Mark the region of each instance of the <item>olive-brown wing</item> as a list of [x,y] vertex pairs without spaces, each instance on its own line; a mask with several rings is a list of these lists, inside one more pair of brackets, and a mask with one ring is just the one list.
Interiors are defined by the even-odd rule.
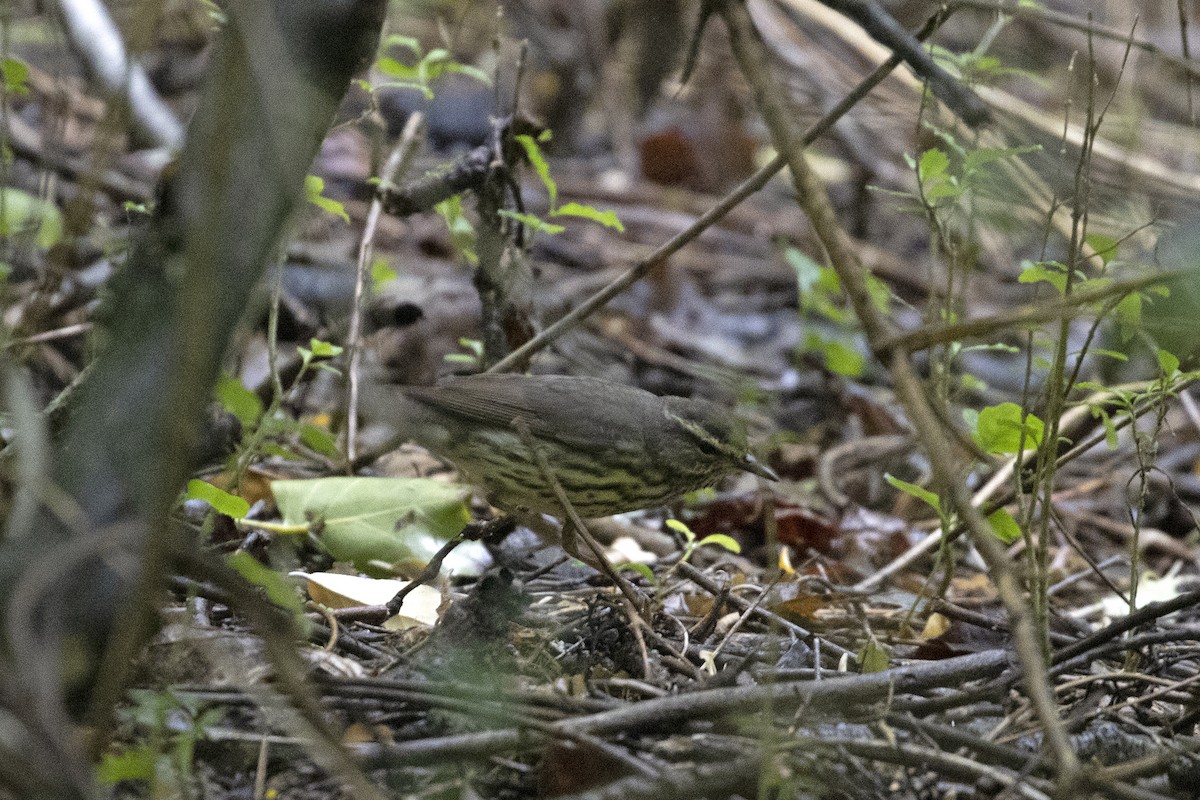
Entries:
[[442,412],[459,417],[466,424],[510,429],[514,419],[519,418],[526,422],[535,438],[558,442],[571,447],[609,447],[615,449],[644,447],[646,424],[661,424],[663,406],[660,399],[642,390],[587,377],[555,376],[485,375],[450,379],[438,386],[407,389],[405,394],[412,400]]

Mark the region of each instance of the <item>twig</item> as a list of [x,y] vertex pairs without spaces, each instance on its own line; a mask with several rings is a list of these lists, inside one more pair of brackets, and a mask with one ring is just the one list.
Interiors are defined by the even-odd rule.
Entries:
[[1149,604],[1118,620],[1093,634],[1055,652],[1051,661],[1056,665],[1086,653],[1112,640],[1126,632],[1166,615],[1200,604],[1200,591],[1192,591],[1180,595],[1170,600]]
[[97,0],[57,0],[56,5],[71,45],[86,67],[93,82],[110,101],[117,100],[129,107],[136,130],[155,145],[177,151],[183,146],[184,128],[157,94],[143,68],[130,60],[121,35],[104,5]]
[[[593,538],[572,504],[544,453],[539,448],[528,424],[524,419],[517,417],[511,423],[537,465],[544,479],[563,509],[566,520],[563,525],[562,544],[565,551],[579,557],[578,547],[574,540],[574,533],[579,536],[594,556],[598,566],[617,587],[635,609],[640,608],[645,601],[629,583],[612,568],[598,542]],[[568,526],[572,527],[573,531],[568,532]]]
[[476,523],[470,523],[455,537],[444,544],[431,558],[422,571],[397,592],[385,606],[389,616],[393,616],[399,613],[405,599],[419,586],[423,585],[436,578],[446,557],[463,542],[484,539],[498,539],[510,534],[517,523],[512,517],[504,515],[481,526]]
[[[814,633],[791,621],[736,594],[728,593],[726,600],[741,611],[746,611],[753,606],[755,615],[772,625],[776,625],[798,637],[802,641],[815,648],[819,646],[827,650],[835,660],[851,652],[831,641],[822,640]],[[680,562],[675,567],[681,574],[714,596],[720,595],[722,590],[718,583],[688,562]]]
[[1177,55],[1168,51],[1151,41],[1131,36],[1129,32],[1104,25],[1040,6],[1020,3],[1016,0],[951,0],[946,4],[952,9],[965,8],[996,12],[1018,18],[1030,18],[1046,21],[1063,28],[1085,33],[1090,36],[1128,44],[1135,48],[1148,52],[1193,76],[1200,76],[1200,65],[1188,57]]
[[[679,666],[696,679],[700,676],[699,671],[680,653],[644,619],[640,610],[645,605],[645,599],[609,563],[600,544],[594,539],[563,489],[545,455],[537,445],[527,422],[518,416],[511,423],[530,452],[549,487],[562,507],[566,518],[563,527],[563,547],[577,556],[576,544],[569,537],[567,527],[572,526],[575,532],[592,553],[600,569],[618,588],[628,603],[628,612],[632,618],[632,622],[644,630],[656,647],[678,660]],[[642,644],[642,652],[648,670],[648,655]]]
[[[715,719],[723,715],[758,711],[766,704],[781,712],[803,707],[811,720],[831,709],[841,711],[870,705],[900,692],[907,693],[993,677],[1009,667],[1008,655],[999,649],[860,675],[827,676],[822,681],[719,688],[644,700],[637,703],[560,722],[553,726],[555,731],[574,730],[598,736],[633,731],[640,733],[655,729],[676,729],[694,719]],[[356,749],[373,766],[451,762],[502,753],[527,741],[521,731],[513,728],[389,745],[368,745]]]
[[[644,277],[674,254],[693,241],[751,195],[760,190],[776,174],[786,166],[786,158],[780,153],[735,188],[687,228],[677,234],[640,260],[598,292],[549,326],[532,339],[489,368],[487,372],[505,372],[528,360],[535,354],[548,346]],[[833,125],[891,73],[903,60],[893,53],[838,103],[804,132],[800,138],[801,146],[807,146],[831,129]],[[941,25],[947,17],[940,12],[931,17],[917,37],[923,40]]]
[[[904,404],[926,450],[935,475],[967,527],[975,545],[987,563],[998,592],[1006,608],[1024,674],[1026,690],[1046,734],[1046,741],[1057,757],[1059,788],[1069,792],[1081,768],[1057,711],[1038,637],[1016,576],[988,522],[971,503],[970,496],[950,459],[953,451],[906,353],[898,352],[883,360],[890,368],[897,397]],[[891,324],[873,305],[867,282],[867,272],[839,224],[822,184],[804,158],[802,139],[793,130],[795,115],[784,100],[778,84],[770,74],[765,54],[745,6],[734,0],[724,0],[720,10],[730,32],[730,42],[739,65],[753,88],[756,104],[770,131],[777,151],[786,158],[799,202],[823,245],[873,349],[890,336]]]
[[939,66],[913,35],[897,21],[895,17],[876,0],[819,0],[825,5],[854,20],[874,39],[902,58],[916,74],[925,79],[933,93],[954,113],[974,129],[991,121],[991,116],[985,103],[959,79],[952,76]]
[[[346,446],[347,462],[354,462],[356,453],[358,396],[362,351],[361,335],[364,295],[368,284],[376,229],[383,207],[383,196],[378,192],[371,204],[360,242],[347,344],[349,351],[347,412],[346,417]],[[389,156],[380,174],[382,185],[391,185],[407,171],[420,139],[424,118],[420,111],[411,115],[406,123],[399,141]]]
[[919,329],[891,336],[879,343],[879,348],[884,351],[899,349],[911,354],[937,345],[985,336],[997,331],[1075,317],[1088,312],[1091,303],[1124,296],[1138,290],[1177,279],[1179,275],[1165,272],[1117,282],[1098,288],[1075,292],[1069,296],[1047,303],[1043,302],[985,317],[947,324],[923,326]]
[[[348,755],[337,735],[330,730],[316,694],[304,678],[307,670],[295,651],[293,637],[297,632],[291,617],[264,601],[257,592],[229,567],[208,557],[182,548],[173,554],[192,575],[215,584],[226,592],[232,607],[251,625],[262,639],[265,653],[274,668],[274,687],[291,701],[298,714],[294,719],[308,743],[307,749],[317,763],[345,781],[357,797],[367,800],[383,800],[383,795],[366,777],[360,768]],[[267,698],[267,689],[262,687],[263,699]]]

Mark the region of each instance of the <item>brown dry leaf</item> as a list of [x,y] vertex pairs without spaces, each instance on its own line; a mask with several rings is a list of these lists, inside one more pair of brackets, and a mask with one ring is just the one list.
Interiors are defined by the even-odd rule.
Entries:
[[810,594],[797,596],[771,606],[771,610],[788,620],[800,624],[814,621],[817,612],[828,606],[828,597]]
[[390,744],[395,740],[391,731],[386,725],[367,725],[360,722],[356,722],[349,725],[343,733],[341,743],[350,745],[359,744],[373,744],[377,743]]
[[611,783],[629,775],[631,770],[627,765],[600,749],[561,739],[547,747],[538,777],[537,797],[554,797],[565,794],[572,794]]
[[962,601],[968,599],[975,601],[986,602],[996,597],[996,590],[988,575],[984,573],[975,573],[967,576],[955,576],[951,581],[951,591],[956,601]]

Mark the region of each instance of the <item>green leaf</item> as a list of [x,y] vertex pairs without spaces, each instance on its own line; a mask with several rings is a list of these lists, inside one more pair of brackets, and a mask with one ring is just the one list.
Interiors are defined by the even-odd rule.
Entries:
[[533,230],[543,232],[552,235],[559,233],[565,230],[564,226],[546,222],[535,215],[527,213],[515,212],[507,210],[499,210],[498,215],[520,222]]
[[474,266],[478,264],[478,256],[476,250],[477,235],[473,225],[463,212],[461,195],[454,195],[434,207],[446,223],[451,236],[452,244],[468,263]]
[[340,454],[337,448],[336,437],[326,429],[310,423],[303,423],[300,429],[300,439],[302,443],[317,453],[332,458],[337,458]]
[[569,202],[551,212],[551,216],[571,216],[585,218],[599,223],[609,228],[614,229],[621,233],[625,233],[625,228],[613,210],[601,211],[589,205],[584,205],[574,202]]
[[995,511],[986,518],[991,526],[996,537],[1006,544],[1011,544],[1019,539],[1022,533],[1017,522],[1009,512],[1002,508]]
[[924,192],[925,200],[932,204],[936,204],[940,200],[957,198],[962,192],[955,178],[951,177],[944,180],[930,183]]
[[23,96],[29,93],[28,79],[30,74],[28,65],[19,58],[7,57],[0,60],[0,72],[2,76],[6,93],[18,96]]
[[1143,298],[1141,294],[1134,292],[1122,298],[1114,309],[1116,317],[1119,323],[1119,333],[1122,342],[1127,342],[1135,335],[1142,325]]
[[802,298],[814,289],[821,277],[821,266],[806,254],[793,247],[787,247],[784,251],[785,260],[792,268],[796,274],[798,290]]
[[1102,263],[1106,265],[1117,256],[1119,242],[1115,237],[1094,233],[1090,233],[1086,235],[1085,240],[1101,259]]
[[376,258],[373,263],[371,269],[371,278],[373,287],[378,288],[394,280],[399,276],[397,272],[384,258]]
[[185,498],[190,499],[197,499],[206,502],[218,512],[234,519],[244,518],[249,511],[250,505],[244,498],[231,494],[205,481],[194,479],[188,482]]
[[221,407],[238,419],[244,427],[251,427],[258,422],[264,411],[263,403],[259,396],[245,387],[238,379],[227,374],[223,374],[218,378],[214,391],[215,398]]
[[697,543],[697,547],[702,547],[708,545],[712,545],[720,547],[736,554],[741,552],[740,544],[736,540],[729,536],[724,534],[710,534],[702,539]]
[[522,134],[514,137],[515,141],[522,146],[530,163],[547,190],[549,197],[549,205],[552,214],[557,205],[557,184],[551,175],[549,166],[541,151],[537,141],[532,136]]
[[1099,417],[1105,430],[1105,439],[1107,448],[1111,451],[1115,451],[1119,445],[1119,439],[1117,427],[1107,412],[1099,406],[1092,407],[1092,413],[1094,417]]
[[465,487],[428,479],[333,477],[319,479],[274,481],[271,487],[285,524],[302,524],[310,520],[320,521],[318,538],[337,560],[351,562],[366,571],[370,561],[396,562],[412,559],[428,561],[444,542],[458,534],[470,519],[465,499],[469,492]]
[[1168,378],[1174,377],[1179,372],[1180,360],[1168,351],[1161,349],[1157,349],[1157,360],[1164,376]]
[[1092,348],[1087,351],[1090,356],[1100,356],[1110,358],[1122,362],[1128,362],[1130,357],[1126,354],[1121,352],[1103,348]]
[[340,355],[344,352],[344,348],[312,337],[310,344],[312,354],[318,357],[332,358]]
[[150,781],[155,777],[158,754],[146,744],[115,753],[105,754],[97,769],[97,777],[100,782],[110,786],[123,781]]
[[988,385],[985,381],[974,375],[966,373],[959,375],[959,381],[961,388],[967,391],[974,391],[979,392],[986,391]]
[[427,86],[415,80],[409,81],[399,80],[375,84],[370,87],[372,91],[378,91],[384,89],[396,89],[417,91],[421,93],[427,101],[433,100],[435,96],[433,91]]
[[1041,150],[1040,146],[1033,145],[1019,147],[1003,148],[990,148],[984,147],[968,151],[964,157],[962,173],[965,179],[971,180],[978,177],[987,170],[983,169],[994,162],[1011,159],[1016,156]]
[[872,637],[857,655],[863,673],[875,673],[887,670],[889,665],[889,655],[886,649]]
[[444,48],[435,48],[427,53],[417,64],[418,73],[422,82],[427,82],[440,76],[448,64],[453,63],[451,53]]
[[12,236],[36,231],[35,242],[38,247],[48,249],[58,242],[62,237],[64,229],[62,214],[54,204],[18,189],[0,186],[0,203],[4,212],[0,219],[0,236]]
[[349,223],[350,219],[342,203],[323,196],[325,182],[320,176],[308,175],[305,179],[305,188],[306,198],[308,202],[327,212],[342,218],[344,222]]
[[895,488],[917,499],[921,500],[930,506],[940,515],[941,513],[940,497],[936,494],[915,484],[904,481],[890,474],[885,474],[884,479]]
[[468,352],[464,353],[453,353],[443,356],[444,360],[449,363],[453,363],[469,365],[478,365],[483,356],[484,348],[482,341],[465,337],[460,337],[458,345]]
[[304,609],[303,603],[294,586],[288,582],[278,573],[261,563],[246,551],[237,551],[226,557],[226,563],[250,583],[265,590],[268,599],[275,605],[293,613],[298,623],[303,625],[307,623],[303,615]]
[[1020,352],[1020,348],[1004,343],[994,343],[971,345],[960,349],[964,353],[974,351],[997,351],[1005,353],[1016,354]]
[[419,56],[423,50],[418,39],[415,37],[393,34],[386,36],[380,46],[381,50],[393,47],[399,47],[410,51]]
[[687,524],[675,518],[668,518],[665,523],[667,527],[684,536],[686,540],[690,542],[695,540],[696,536]]
[[1022,447],[1028,449],[1040,446],[1044,431],[1044,423],[1035,415],[1025,414],[1019,404],[1007,402],[982,409],[979,414],[979,422],[976,431],[976,440],[988,453],[1003,454],[1016,453]]
[[1065,265],[1053,261],[1041,262],[1034,262],[1024,261],[1022,265],[1022,271],[1017,279],[1019,283],[1047,282],[1054,286],[1060,294],[1065,294],[1067,277]]
[[484,71],[476,67],[459,63],[450,63],[445,66],[445,71],[458,74],[461,74],[479,81],[489,86],[492,85],[492,78]]
[[886,282],[873,275],[868,274],[866,283],[869,295],[873,306],[882,314],[889,314],[890,310],[892,293],[890,288]]
[[946,174],[949,164],[949,158],[945,152],[937,148],[931,148],[922,153],[920,160],[917,165],[917,172],[918,178],[923,184],[941,178]]
[[863,373],[866,362],[864,356],[851,346],[835,340],[826,340],[823,344],[821,349],[824,356],[826,367],[832,372],[849,377],[860,377]]
[[652,570],[646,564],[638,562],[628,562],[615,566],[618,572],[627,570],[637,573],[647,580],[651,585],[657,585],[658,581]]

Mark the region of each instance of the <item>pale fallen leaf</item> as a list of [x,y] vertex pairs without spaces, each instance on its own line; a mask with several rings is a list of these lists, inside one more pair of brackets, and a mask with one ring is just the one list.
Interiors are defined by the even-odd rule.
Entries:
[[[333,609],[363,606],[379,606],[385,604],[411,582],[391,579],[380,579],[326,572],[316,573],[292,572],[291,576],[303,578],[306,582],[308,594],[313,601]],[[399,630],[418,625],[433,626],[438,620],[438,610],[442,602],[442,595],[437,589],[421,584],[406,597],[400,614],[390,618],[383,625],[390,630]]]

